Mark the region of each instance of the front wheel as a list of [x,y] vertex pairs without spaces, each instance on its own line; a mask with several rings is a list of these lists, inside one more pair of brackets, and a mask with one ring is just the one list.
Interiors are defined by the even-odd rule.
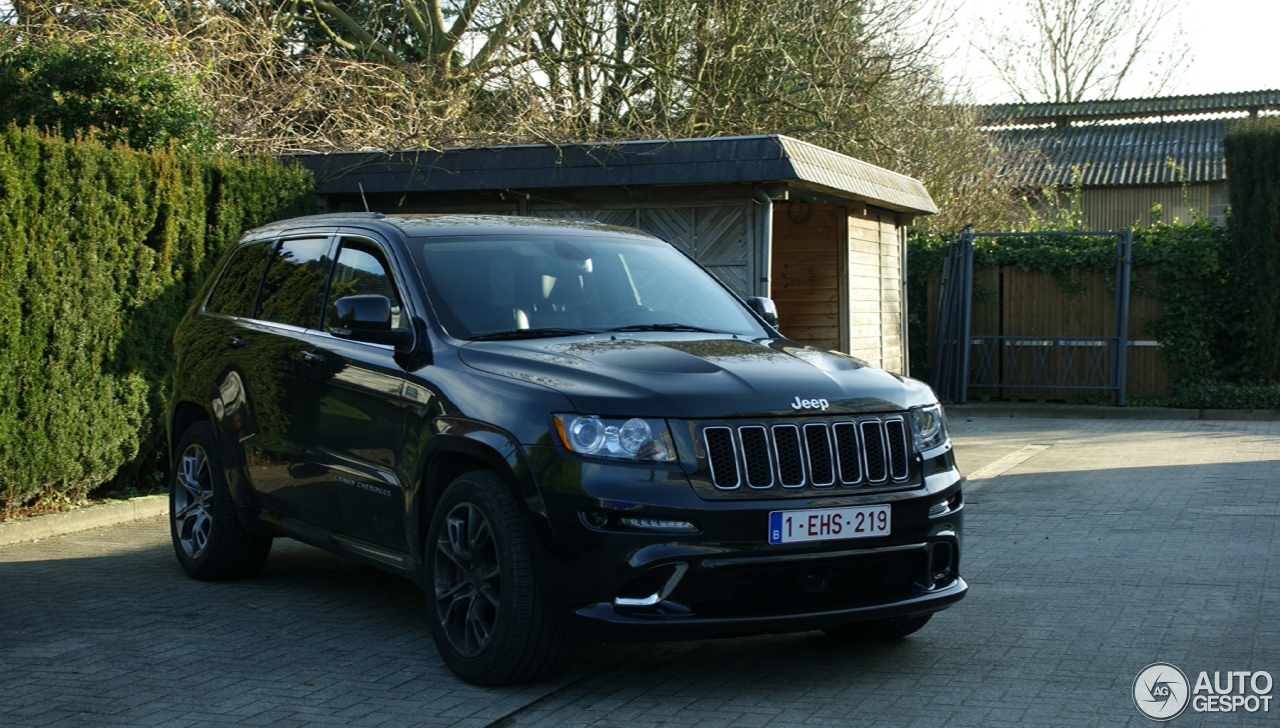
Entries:
[[839,640],[856,641],[890,641],[900,639],[923,628],[933,615],[932,614],[910,617],[898,617],[850,623],[822,630],[829,636]]
[[426,540],[425,559],[428,607],[433,636],[442,659],[454,673],[467,682],[480,685],[501,685],[533,681],[550,676],[562,667],[568,649],[562,626],[550,615],[543,586],[536,581],[528,531],[511,490],[492,472],[476,471],[461,475],[448,486],[435,508]]
[[187,429],[177,446],[169,497],[171,536],[178,560],[188,575],[201,580],[221,580],[243,578],[256,573],[266,559],[272,545],[272,539],[247,532],[239,523],[234,503],[226,483],[212,427],[208,422],[199,422]]

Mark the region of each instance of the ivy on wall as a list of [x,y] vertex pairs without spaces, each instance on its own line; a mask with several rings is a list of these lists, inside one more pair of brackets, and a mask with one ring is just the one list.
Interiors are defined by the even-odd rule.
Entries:
[[[1189,407],[1274,408],[1280,405],[1280,386],[1257,377],[1248,355],[1255,347],[1256,328],[1241,315],[1233,267],[1228,265],[1228,229],[1212,226],[1207,220],[1198,219],[1186,224],[1160,224],[1134,230],[1133,269],[1132,292],[1154,296],[1161,302],[1161,319],[1145,322],[1147,332],[1160,342],[1161,352],[1172,376],[1173,392],[1163,398],[1130,398],[1131,403]],[[1039,270],[1053,277],[1063,291],[1082,291],[1081,273],[1103,272],[1113,287],[1116,258],[1115,237],[978,238],[974,244],[974,268],[1008,266],[1023,270]],[[948,241],[945,237],[914,233],[909,239],[908,299],[912,376],[929,380],[926,299],[929,274],[941,271]]]

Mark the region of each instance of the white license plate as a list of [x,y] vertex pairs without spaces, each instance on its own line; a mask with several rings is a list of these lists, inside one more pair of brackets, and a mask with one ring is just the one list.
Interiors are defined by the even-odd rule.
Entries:
[[769,543],[774,544],[848,539],[886,536],[890,534],[891,522],[891,509],[889,505],[867,506],[770,512]]

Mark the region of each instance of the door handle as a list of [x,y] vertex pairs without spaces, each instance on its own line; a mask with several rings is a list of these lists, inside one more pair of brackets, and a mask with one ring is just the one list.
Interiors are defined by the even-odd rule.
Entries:
[[243,339],[232,334],[229,338],[229,345],[233,348],[241,348],[247,345],[247,342]]
[[300,355],[303,361],[307,364],[312,366],[323,363],[326,359],[324,357],[313,352],[306,351],[302,351]]

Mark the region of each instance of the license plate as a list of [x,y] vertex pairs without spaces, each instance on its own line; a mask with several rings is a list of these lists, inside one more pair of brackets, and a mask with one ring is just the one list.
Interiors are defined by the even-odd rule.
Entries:
[[890,535],[891,521],[891,509],[889,505],[851,507],[770,512],[769,543],[776,544],[799,542],[824,541],[885,536]]

